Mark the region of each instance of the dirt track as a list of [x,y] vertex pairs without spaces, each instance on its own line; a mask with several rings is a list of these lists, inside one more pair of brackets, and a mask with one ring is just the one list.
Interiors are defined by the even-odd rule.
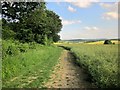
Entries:
[[69,51],[65,50],[64,50],[60,58],[60,62],[59,63],[55,68],[52,75],[51,75],[50,79],[45,85],[45,87],[50,88],[95,88],[95,86],[91,83],[88,81],[88,77],[89,78],[87,74],[85,73],[83,69],[78,66],[73,62],[74,58],[73,56]]

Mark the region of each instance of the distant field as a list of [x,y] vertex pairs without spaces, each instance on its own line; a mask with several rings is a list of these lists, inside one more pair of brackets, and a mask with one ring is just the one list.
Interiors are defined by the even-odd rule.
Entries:
[[[78,42],[80,41],[76,42],[66,42],[68,41],[54,43],[55,45],[64,44],[74,44],[72,43],[77,44],[84,44],[82,43],[89,44],[95,44],[99,45],[100,44],[104,44],[104,43],[103,39],[102,41],[96,41],[92,42],[92,41],[87,42],[89,41],[83,42]],[[116,44],[120,44],[120,41],[118,40],[111,40],[112,43]]]
[[[89,42],[86,44],[104,44],[104,41],[97,41],[95,42]],[[111,40],[111,42],[116,44],[120,44],[120,41],[116,40]]]
[[[76,44],[73,43],[69,44],[61,44],[59,45],[65,46],[71,48],[71,50],[75,55],[78,58],[76,62],[84,68],[90,73],[93,78],[93,81],[100,87],[119,87],[118,72],[118,47],[117,43],[116,45],[104,45],[98,44],[100,45],[92,44],[93,45],[89,44]],[[92,42],[95,43],[97,42]],[[114,42],[116,42],[115,40]]]

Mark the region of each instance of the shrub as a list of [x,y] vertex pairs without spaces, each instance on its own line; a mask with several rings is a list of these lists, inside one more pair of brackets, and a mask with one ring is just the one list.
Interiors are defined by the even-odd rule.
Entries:
[[7,27],[4,29],[2,29],[2,38],[5,39],[14,39],[15,35],[15,32],[10,29]]
[[115,44],[115,42],[112,43]]
[[6,51],[6,54],[11,55],[18,55],[19,51],[15,45],[12,45],[8,46],[8,47]]
[[21,42],[18,47],[21,53],[22,52],[27,52],[28,48],[29,50],[29,45],[26,43],[22,44]]
[[2,58],[4,58],[8,55],[14,56],[19,54],[21,52],[27,52],[27,51],[29,48],[29,44],[27,43],[23,43],[25,44],[18,42],[20,41],[7,40],[3,40],[2,43]]
[[36,43],[34,42],[30,42],[29,45],[29,49],[36,49]]
[[16,44],[11,41],[13,40],[3,40],[2,43],[2,58],[4,58],[8,55],[18,55],[19,51],[18,47],[15,45]]
[[111,40],[106,40],[105,39],[104,44],[112,44]]

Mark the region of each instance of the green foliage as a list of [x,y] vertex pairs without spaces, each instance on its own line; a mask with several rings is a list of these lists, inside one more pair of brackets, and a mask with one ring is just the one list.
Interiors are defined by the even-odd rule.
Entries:
[[9,29],[11,28],[8,27],[4,27],[6,28],[2,28],[2,38],[5,39],[14,39],[15,35],[15,32]]
[[36,49],[36,44],[38,43],[34,42],[30,42],[29,45],[29,49]]
[[53,37],[53,41],[56,42],[60,40],[60,36],[58,35],[54,35]]
[[57,14],[52,11],[46,10],[47,15],[46,13],[47,19],[46,17],[47,21],[47,30],[49,30],[48,34],[47,32],[48,38],[51,37],[55,43],[56,42],[59,40],[60,40],[60,36],[56,33],[59,33],[62,27],[61,20]]
[[110,88],[116,87],[120,87],[118,81],[119,83],[118,76],[118,45],[92,45],[80,44],[76,45],[78,44],[74,45],[64,45],[70,47],[72,52],[74,52],[76,56],[77,57],[78,57],[77,61],[76,62],[85,69],[90,73],[92,77],[94,82],[98,85],[98,87],[106,88],[107,87],[112,87]]
[[[2,43],[3,43],[2,56],[3,60],[2,64],[2,71],[3,87],[18,87],[27,80],[23,80],[22,78],[28,77],[31,75],[35,75],[35,72],[37,72],[38,77],[39,78],[32,83],[28,83],[31,85],[24,85],[27,87],[37,87],[42,85],[44,81],[46,81],[50,74],[53,67],[57,62],[61,51],[61,49],[53,46],[51,46],[51,42],[59,40],[60,37],[57,35],[61,29],[62,27],[61,20],[60,20],[58,15],[52,11],[47,10],[45,4],[45,2],[13,2],[3,1],[1,5],[2,5],[2,16],[6,18],[2,18],[3,33],[2,34],[4,39]],[[16,77],[20,77],[14,82],[11,81]],[[40,44],[44,44],[44,46],[42,45],[38,45]],[[43,71],[41,74],[41,70]],[[40,43],[38,44],[35,43]]]
[[[61,49],[57,47],[51,46],[45,46],[34,43],[26,44],[22,44],[16,41],[15,42],[11,41],[3,41],[3,46],[4,48],[6,44],[8,48],[10,44],[15,45],[17,46],[15,47],[19,47],[20,46],[21,48],[25,46],[27,48],[27,52],[21,53],[23,52],[21,52],[13,57],[10,56],[12,55],[9,55],[3,58],[2,65],[2,82],[3,80],[2,86],[8,88],[8,87],[19,88],[24,87],[28,88],[33,87],[31,88],[41,87],[43,83],[47,81],[49,77],[52,72],[53,67],[55,66],[58,61],[58,59],[61,53]],[[32,83],[29,83],[29,78],[32,77],[37,77],[37,79],[30,79],[33,80]],[[33,48],[35,45],[35,49]],[[10,49],[13,50],[13,49],[14,48]],[[24,86],[21,85],[25,84],[24,85]],[[33,45],[32,47],[30,46]],[[19,51],[19,48],[18,49]]]
[[2,58],[4,58],[8,56],[8,55],[12,56],[16,56],[17,55],[21,53],[19,52],[26,52],[29,48],[29,44],[25,43],[23,44],[17,41],[9,40],[2,40]]
[[17,47],[13,42],[12,44],[12,40],[5,40],[7,41],[3,40],[2,41],[2,58],[4,58],[8,55],[13,55],[11,56],[16,55],[18,55],[19,51]]
[[8,19],[8,21],[13,20],[13,22],[15,22],[17,18],[17,20],[22,20],[24,16],[25,17],[30,15],[30,12],[34,11],[37,7],[38,7],[43,3],[35,2],[12,2],[12,3],[7,1],[3,1],[5,2],[2,2],[2,13],[4,16],[5,17],[9,18]]
[[115,44],[114,41],[113,44]]
[[6,54],[11,55],[17,55],[18,54],[18,50],[17,49],[14,45],[10,45],[10,47],[9,45],[6,51]]
[[32,35],[32,30],[30,29],[20,29],[18,33],[17,31],[17,40],[18,38],[21,42],[25,43],[26,42],[32,42],[34,37],[33,33]]
[[112,44],[111,40],[105,40],[104,44]]
[[48,38],[46,34],[44,37],[44,41],[43,39],[44,43],[44,45],[48,45],[48,46],[52,44],[53,41],[52,38]]
[[[5,1],[7,2],[2,2],[2,15],[5,17],[7,17],[5,21],[4,17],[2,20],[3,20],[2,27],[3,25],[4,30],[3,36],[6,37],[3,39],[7,39],[5,38],[9,36],[18,40],[19,40],[24,43],[27,42],[36,42],[41,44],[45,44],[49,43],[53,41],[55,42],[59,40],[60,38],[60,36],[58,34],[60,31],[62,27],[61,20],[60,20],[58,15],[52,11],[47,10],[45,4],[47,3],[43,2],[12,2],[14,3],[9,2]],[[11,30],[9,30],[5,28],[7,26]],[[16,37],[12,36],[14,34],[12,34],[14,32],[15,32],[15,36]],[[11,33],[11,31],[9,31],[12,30],[13,32]],[[47,40],[46,38],[47,36]],[[8,34],[11,34],[11,35]]]
[[45,35],[44,38],[44,45],[48,45],[48,40],[49,42],[47,35]]
[[22,44],[21,42],[18,47],[19,51],[22,52],[27,52],[28,48],[29,50],[29,45],[26,43]]

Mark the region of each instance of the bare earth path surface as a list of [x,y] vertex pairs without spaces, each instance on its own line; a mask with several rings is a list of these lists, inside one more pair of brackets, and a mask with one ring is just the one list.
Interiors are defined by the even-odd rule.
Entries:
[[76,65],[75,64],[73,61],[74,59],[73,55],[68,51],[66,50],[64,50],[60,58],[60,60],[58,64],[55,68],[52,75],[51,76],[48,82],[47,83],[46,82],[44,86],[48,88],[96,88],[93,84],[86,80],[89,78],[87,74],[85,73],[83,69]]

